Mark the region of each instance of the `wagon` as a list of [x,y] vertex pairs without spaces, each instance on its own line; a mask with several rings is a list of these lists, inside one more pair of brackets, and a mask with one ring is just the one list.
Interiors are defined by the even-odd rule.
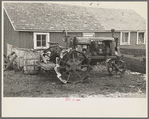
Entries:
[[[93,65],[96,65],[97,63],[104,62],[110,75],[122,75],[124,74],[126,69],[124,61],[122,61],[122,56],[120,52],[118,42],[118,38],[114,38],[114,36],[110,37],[72,37],[68,36],[66,31],[64,32],[66,37],[64,37],[66,44],[66,48],[63,48],[56,43],[49,43],[55,45],[50,45],[50,47],[44,51],[45,55],[49,50],[52,53],[49,57],[49,62],[53,62],[54,65],[55,63],[54,69],[57,74],[57,76],[63,83],[74,82],[72,83],[82,82],[88,77]],[[114,31],[115,30],[111,30],[113,35]],[[53,59],[52,56],[56,56]]]

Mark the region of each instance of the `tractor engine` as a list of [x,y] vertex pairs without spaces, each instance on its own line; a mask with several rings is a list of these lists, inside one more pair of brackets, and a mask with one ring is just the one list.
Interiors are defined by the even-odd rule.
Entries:
[[97,41],[87,40],[78,40],[77,45],[77,47],[76,47],[78,51],[85,53],[87,55],[93,56],[97,56],[104,55],[106,51],[106,46],[108,45],[104,42]]
[[91,41],[91,55],[94,56],[103,55],[105,52],[105,43],[97,41]]
[[79,51],[84,53],[84,54],[88,56],[91,55],[91,50],[90,52],[91,48],[90,50],[91,46],[91,42],[88,40],[77,40],[77,45],[76,49]]

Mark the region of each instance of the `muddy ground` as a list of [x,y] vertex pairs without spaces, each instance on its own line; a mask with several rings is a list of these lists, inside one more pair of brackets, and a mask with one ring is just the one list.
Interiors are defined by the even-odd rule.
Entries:
[[3,96],[6,97],[54,97],[52,98],[59,97],[78,97],[82,98],[105,97],[113,97],[113,98],[117,97],[122,98],[120,97],[137,98],[145,98],[146,96],[146,75],[141,73],[133,72],[127,70],[124,76],[125,77],[114,77],[109,75],[104,66],[94,66],[93,70],[90,72],[90,76],[84,83],[70,84],[62,84],[56,76],[55,72],[53,71],[49,71],[48,73],[42,72],[40,74],[36,75],[27,75],[20,71],[8,70],[4,72],[3,84]]

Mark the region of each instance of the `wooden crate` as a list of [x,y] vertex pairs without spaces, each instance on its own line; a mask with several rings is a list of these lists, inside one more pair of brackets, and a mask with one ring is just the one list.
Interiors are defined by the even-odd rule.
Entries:
[[24,59],[24,69],[23,70],[24,74],[30,74],[28,75],[38,74],[40,71],[40,67],[35,63],[39,60],[37,58],[33,58],[31,59]]

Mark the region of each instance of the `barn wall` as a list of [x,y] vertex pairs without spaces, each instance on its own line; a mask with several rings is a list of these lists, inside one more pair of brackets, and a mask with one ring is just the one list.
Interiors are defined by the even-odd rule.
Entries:
[[135,49],[145,49],[145,44],[141,44],[139,45],[135,44],[137,43],[137,32],[131,32],[130,35],[130,45],[123,45],[119,46],[122,48]]
[[[63,46],[67,46],[66,45],[63,41],[62,39],[64,35],[62,32],[50,32],[50,41],[51,41],[59,43],[59,45]],[[80,32],[76,32],[74,33],[69,33],[67,34],[73,37],[76,36],[82,36],[82,33]],[[70,36],[70,38],[71,38],[71,37]]]
[[51,34],[50,32],[50,41],[54,42],[59,43],[59,45],[65,46],[65,45],[62,40],[62,38],[63,34],[61,33],[56,32],[52,32]]
[[[136,44],[137,38],[137,32],[131,32],[130,35],[130,45],[120,45],[120,48],[133,49],[145,49],[145,45],[144,44],[138,45]],[[111,37],[112,36],[111,32],[96,32],[95,35],[95,37]],[[114,37],[118,38],[120,43],[120,32],[115,32]]]
[[131,32],[130,35],[130,45],[121,45],[120,48],[121,53],[124,54],[133,55],[137,57],[138,56],[146,56],[146,48],[145,44],[143,44],[137,45],[137,32]]
[[[96,32],[95,35],[95,37],[112,37],[112,33],[110,32]],[[115,32],[114,35],[114,37],[118,38],[119,40],[120,38],[120,33],[119,32]]]
[[[25,32],[14,31],[14,30],[11,23],[10,22],[7,15],[6,14],[5,10],[4,13],[4,18],[3,16],[4,20],[4,51],[7,55],[7,43],[15,46],[21,48],[26,48],[30,49],[34,48],[33,37],[33,33],[31,32],[27,32],[23,31]],[[124,45],[126,46],[121,45],[120,48],[127,49],[145,49],[145,45],[137,45],[136,43],[137,37],[137,33],[135,32],[131,32],[130,41],[131,45]],[[64,34],[61,32],[50,32],[50,41],[58,42],[60,45],[65,46],[65,44],[62,39]],[[95,32],[95,37],[111,37],[112,35],[112,33],[110,32]],[[82,32],[73,32],[69,33],[68,31],[68,35],[77,36],[82,36]],[[120,32],[115,32],[115,35],[114,36],[120,39]]]
[[7,52],[7,44],[11,44],[16,46],[19,47],[19,32],[18,31],[14,31],[14,30],[8,18],[8,15],[7,17],[5,10],[4,13],[4,18],[3,16],[4,20],[4,53],[8,55]]
[[82,37],[83,35],[83,33],[81,32],[70,32],[67,34],[73,37]]
[[23,32],[19,32],[19,36],[20,40],[19,44],[19,48],[24,48],[33,49],[34,47],[33,37],[33,33],[31,32],[25,32],[21,31]]

